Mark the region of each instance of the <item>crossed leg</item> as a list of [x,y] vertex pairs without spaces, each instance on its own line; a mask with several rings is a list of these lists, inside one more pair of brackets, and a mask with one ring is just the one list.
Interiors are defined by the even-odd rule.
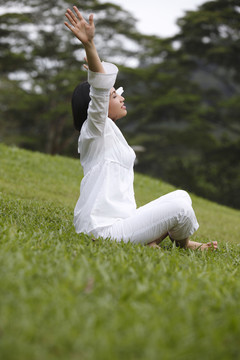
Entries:
[[104,238],[110,238],[119,241],[138,243],[152,247],[160,247],[157,245],[167,237],[167,236],[179,246],[183,248],[195,250],[199,249],[203,250],[211,248],[217,249],[217,242],[209,243],[205,244],[188,240],[189,238],[198,228],[198,224],[192,205],[191,197],[184,190],[176,190],[157,199],[137,209],[135,213],[131,216],[117,221],[112,225],[103,230],[103,232],[98,234]]

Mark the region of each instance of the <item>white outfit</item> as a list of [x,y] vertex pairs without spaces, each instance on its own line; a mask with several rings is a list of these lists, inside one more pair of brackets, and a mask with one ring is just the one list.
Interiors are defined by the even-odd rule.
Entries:
[[199,227],[192,207],[189,195],[183,191],[176,191],[162,197],[138,209],[136,207],[133,186],[133,168],[135,157],[134,151],[127,143],[121,132],[114,122],[108,116],[108,111],[110,90],[114,85],[118,70],[115,65],[108,63],[103,63],[105,74],[88,71],[88,81],[90,85],[90,95],[91,99],[88,110],[88,117],[82,127],[78,142],[78,149],[80,153],[80,158],[84,173],[84,177],[81,183],[80,195],[74,211],[74,223],[77,233],[84,233],[95,236],[109,237],[118,241],[129,241],[143,244],[153,241],[168,232],[174,240],[182,240],[189,236]]

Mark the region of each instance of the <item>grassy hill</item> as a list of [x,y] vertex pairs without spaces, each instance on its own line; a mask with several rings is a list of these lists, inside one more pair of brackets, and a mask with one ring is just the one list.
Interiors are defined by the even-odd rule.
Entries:
[[[239,359],[240,317],[239,299],[240,295],[240,249],[239,245],[240,221],[240,211],[221,206],[192,195],[193,204],[201,227],[193,238],[198,241],[219,240],[219,251],[206,253],[187,251],[174,248],[168,240],[164,240],[161,251],[143,246],[111,242],[100,240],[94,243],[86,236],[76,234],[73,227],[73,209],[79,194],[79,185],[82,173],[78,160],[49,156],[0,145],[0,337],[0,358],[6,360],[26,360],[79,359],[83,360],[146,359]],[[136,174],[135,179],[136,202],[140,205],[175,189],[159,180]]]

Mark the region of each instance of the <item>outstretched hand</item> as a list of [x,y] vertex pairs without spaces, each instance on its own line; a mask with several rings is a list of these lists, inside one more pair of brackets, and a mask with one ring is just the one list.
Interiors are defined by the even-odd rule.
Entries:
[[95,32],[95,27],[93,19],[93,13],[89,17],[89,23],[85,20],[76,6],[73,7],[74,12],[69,9],[67,11],[65,14],[70,23],[64,21],[64,23],[82,43],[84,47],[86,52],[87,64],[89,64],[84,67],[94,72],[103,73],[105,72],[97,51],[93,40]]
[[65,14],[70,23],[70,25],[68,22],[64,22],[64,23],[73,33],[82,43],[84,45],[92,41],[94,37],[95,32],[95,28],[93,19],[93,15],[92,13],[89,17],[89,23],[85,20],[76,6],[73,7],[75,14],[69,8]]

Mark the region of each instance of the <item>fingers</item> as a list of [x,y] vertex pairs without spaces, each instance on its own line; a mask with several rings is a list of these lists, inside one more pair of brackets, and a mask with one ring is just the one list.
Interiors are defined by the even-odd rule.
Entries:
[[[65,15],[69,21],[72,25],[73,26],[77,25],[76,24],[70,16],[66,13]],[[63,23],[71,30],[71,26],[66,22]]]
[[[80,21],[84,20],[84,19],[81,14],[77,7],[75,6],[73,6],[74,12],[75,10],[76,15],[69,9],[67,9],[67,13],[66,11],[65,15],[68,19],[70,23],[74,26]],[[77,18],[76,16],[77,14]]]
[[76,15],[69,9],[68,8],[65,14],[65,15],[69,21],[71,25],[70,26],[68,22],[64,22],[65,26],[67,26],[77,37],[75,30],[80,21],[84,20],[81,14],[78,10],[76,6],[73,6],[74,10],[77,14],[78,18],[77,19]]
[[[76,6],[73,6],[74,12],[75,10],[76,15],[69,9],[67,9],[67,13],[66,11],[65,15],[73,26],[80,20],[80,21],[84,20],[83,16],[82,15]],[[92,26],[94,25],[94,21],[93,19],[94,15],[92,14],[90,14],[89,17],[89,25]],[[77,18],[76,16],[77,14]]]
[[92,14],[90,14],[89,17],[89,25],[92,26],[94,25],[94,20],[93,19],[94,15]]
[[67,13],[66,11],[65,15],[73,26],[77,23],[78,19],[77,21],[77,18],[73,12],[69,9],[67,9]]
[[73,6],[73,8],[78,17],[79,20],[83,20],[83,18],[80,12],[76,6]]
[[64,22],[65,26],[66,26],[71,30],[72,30],[71,26],[67,23],[69,22]]

